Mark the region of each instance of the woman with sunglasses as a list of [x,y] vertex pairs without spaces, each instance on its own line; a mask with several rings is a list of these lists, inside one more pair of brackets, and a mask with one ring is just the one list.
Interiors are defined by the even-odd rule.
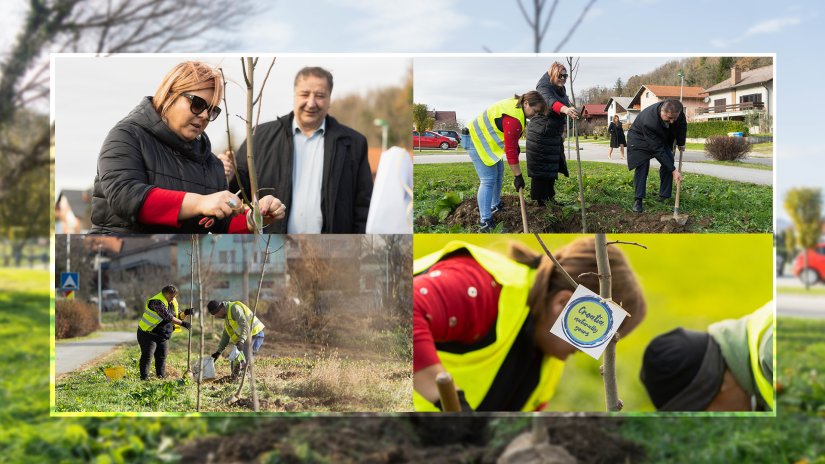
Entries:
[[563,136],[566,123],[565,115],[576,120],[579,114],[572,106],[566,94],[565,87],[568,77],[567,71],[563,64],[555,61],[537,83],[537,90],[545,100],[548,109],[546,117],[536,119],[528,126],[526,151],[528,174],[531,178],[531,198],[543,207],[546,203],[560,204],[555,198],[555,182],[559,173],[569,176],[565,160]]
[[[204,132],[209,123],[217,118],[222,110],[217,106],[222,97],[223,81],[219,70],[201,62],[184,62],[174,67],[165,77],[153,97],[147,97],[109,132],[100,152],[92,202],[92,233],[203,233],[211,231],[218,233],[245,233],[253,230],[251,215],[246,213],[238,195],[228,192],[223,163],[212,153],[209,139]],[[259,200],[259,205],[266,222],[283,219],[286,207],[276,198],[267,196]]]

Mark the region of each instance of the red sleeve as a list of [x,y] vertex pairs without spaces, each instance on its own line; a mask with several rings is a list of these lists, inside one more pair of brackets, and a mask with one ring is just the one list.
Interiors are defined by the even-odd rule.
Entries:
[[186,192],[163,189],[155,187],[150,190],[138,214],[138,222],[145,224],[177,227],[181,226],[178,217],[182,204]]
[[555,112],[557,114],[561,114],[561,108],[565,107],[564,106],[561,102],[557,101],[556,102],[555,101],[551,107],[551,110]]
[[447,342],[472,343],[485,336],[494,326],[497,317],[499,296],[502,289],[491,275],[468,254],[458,254],[441,261],[429,269],[428,273],[414,277],[413,316],[413,367],[415,372],[439,362],[435,346],[435,342]]
[[232,234],[247,234],[251,233],[247,227],[247,223],[246,214],[238,214],[231,219],[227,233]]
[[521,122],[517,119],[508,115],[502,115],[502,125],[504,134],[505,152],[508,164],[518,164],[519,148],[518,142],[521,136],[523,128]]

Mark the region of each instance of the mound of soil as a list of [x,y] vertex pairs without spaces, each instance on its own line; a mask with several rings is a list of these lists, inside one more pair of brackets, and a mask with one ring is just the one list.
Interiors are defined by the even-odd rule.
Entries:
[[[486,441],[488,433],[478,434],[479,418],[471,419],[455,417],[416,416],[389,418],[365,417],[335,418],[290,418],[262,419],[255,422],[254,429],[239,431],[236,434],[198,439],[181,445],[177,450],[183,463],[260,462],[266,456],[278,456],[277,462],[305,462],[318,458],[331,462],[400,463],[426,462],[432,464],[462,462],[495,463],[507,443],[494,446]],[[645,456],[642,447],[618,436],[616,432],[621,420],[609,418],[582,418],[548,417],[546,420],[550,444],[565,447],[579,462],[597,463],[638,462]],[[439,433],[441,438],[434,441],[426,439]],[[425,428],[428,432],[423,437],[420,432]],[[311,450],[312,456],[307,456],[307,450]]]
[[[630,209],[630,204],[626,207],[614,204],[586,204],[586,217],[588,232],[611,233],[680,233],[700,230],[709,224],[709,220],[690,217],[685,225],[679,225],[674,220],[662,221],[662,212],[653,212],[633,213]],[[561,206],[549,204],[543,207],[532,201],[526,201],[526,212],[529,232],[548,233],[577,233],[582,231],[580,210],[574,205]],[[506,195],[501,197],[503,208],[493,216],[496,223],[502,223],[507,232],[518,233],[523,230],[518,196]],[[447,217],[445,222],[448,227],[458,226],[471,230],[477,230],[480,222],[476,198],[470,198],[463,201],[452,214]],[[419,217],[416,222],[419,227],[433,226],[433,218]]]

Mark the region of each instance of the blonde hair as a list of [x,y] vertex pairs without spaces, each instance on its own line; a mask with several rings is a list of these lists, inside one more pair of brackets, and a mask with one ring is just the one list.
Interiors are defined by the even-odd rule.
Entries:
[[556,85],[555,82],[559,79],[559,75],[564,71],[566,71],[566,67],[560,62],[556,61],[557,62],[553,62],[548,71],[549,76],[551,81],[551,84]]
[[[512,259],[537,270],[534,284],[529,293],[527,302],[533,316],[539,318],[548,314],[551,306],[550,301],[557,292],[565,289],[574,290],[548,257],[543,253],[539,254],[525,245],[515,242],[511,244],[510,255]],[[635,274],[623,252],[614,246],[608,246],[608,256],[612,279],[612,299],[633,316],[628,324],[623,324],[619,334],[624,335],[634,328],[643,319],[646,312],[646,301]],[[561,265],[578,283],[599,294],[599,286],[595,250],[595,240],[591,238],[580,238],[553,253]],[[593,273],[584,276],[578,277],[584,273]]]
[[162,117],[181,94],[193,91],[208,89],[214,89],[212,101],[207,103],[212,107],[217,106],[222,99],[223,87],[223,80],[219,70],[201,62],[187,61],[177,65],[167,73],[154,95],[153,100],[153,106]]

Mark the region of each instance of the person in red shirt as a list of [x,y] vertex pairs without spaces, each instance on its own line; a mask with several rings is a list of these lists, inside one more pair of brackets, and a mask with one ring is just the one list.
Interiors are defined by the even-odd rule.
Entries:
[[[460,244],[414,278],[413,315],[413,348],[414,388],[418,395],[438,407],[439,397],[435,381],[436,375],[456,367],[443,363],[438,353],[449,353],[452,358],[486,348],[502,337],[502,330],[496,327],[502,317],[501,311],[529,311],[522,324],[517,339],[499,355],[506,358],[495,373],[483,364],[489,360],[468,357],[478,364],[459,366],[466,377],[492,379],[486,391],[480,391],[477,385],[463,385],[461,377],[452,372],[466,410],[499,411],[517,411],[533,405],[528,399],[537,391],[553,390],[553,386],[541,385],[540,374],[548,357],[555,358],[555,378],[559,376],[561,363],[577,350],[549,331],[570,298],[574,290],[546,255],[537,253],[520,243],[512,243],[509,257],[494,254],[506,262],[503,278],[496,279],[489,258],[483,266],[478,258]],[[646,313],[646,302],[638,281],[624,254],[617,247],[609,247],[608,252],[611,270],[613,299],[632,315],[619,328],[619,336],[625,336],[643,320]],[[597,292],[599,287],[593,238],[578,239],[554,253],[564,269],[580,284]],[[501,306],[501,296],[510,276],[528,269],[536,269],[524,303]],[[534,406],[539,409],[546,407],[546,402]],[[468,396],[462,394],[466,388]]]
[[514,176],[514,186],[517,192],[525,186],[519,163],[519,142],[527,120],[537,114],[546,113],[546,104],[538,91],[530,91],[498,102],[488,108],[471,123],[462,137],[462,144],[467,150],[480,180],[477,196],[481,226],[479,232],[492,232],[497,226],[491,217],[502,207],[500,198],[503,182],[505,156]]

